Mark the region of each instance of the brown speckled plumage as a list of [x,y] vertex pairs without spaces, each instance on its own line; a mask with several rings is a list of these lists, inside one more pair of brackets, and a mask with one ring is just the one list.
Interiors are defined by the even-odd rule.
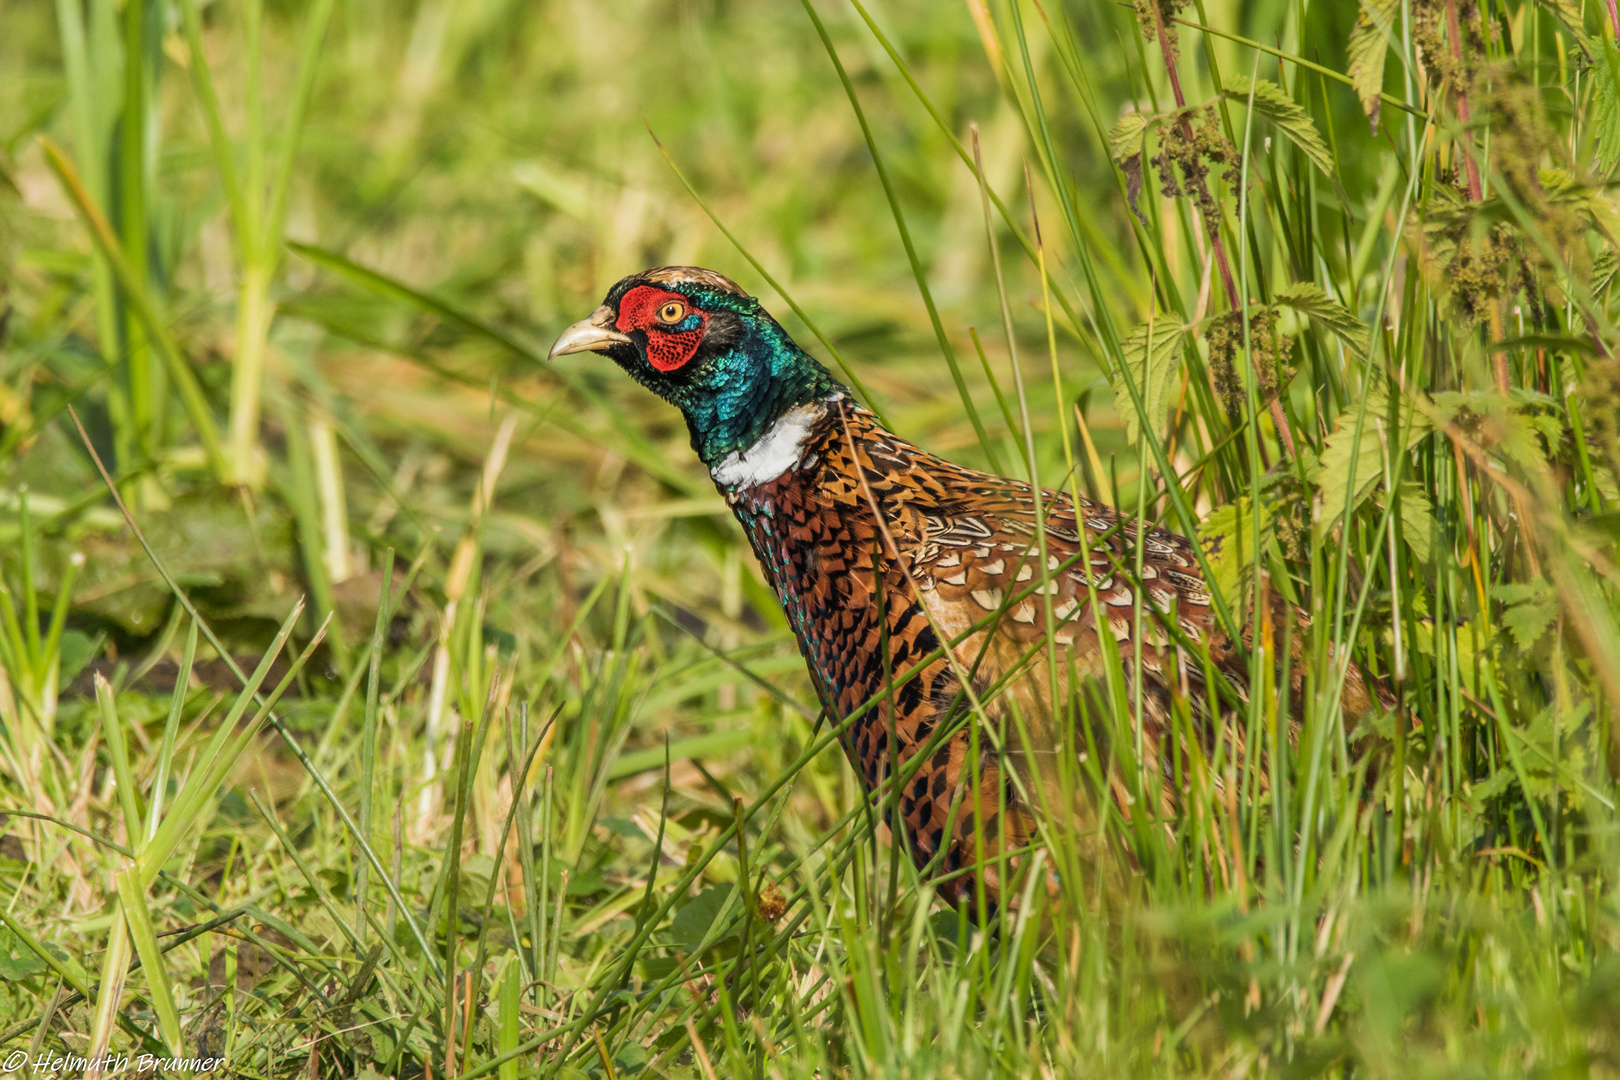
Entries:
[[[1007,720],[1009,703],[1016,703],[1029,730],[1050,736],[1050,655],[1046,647],[1048,597],[1060,680],[1098,674],[1103,655],[1089,601],[1094,588],[1103,627],[1116,641],[1128,671],[1134,671],[1134,633],[1142,634],[1144,766],[1156,769],[1173,693],[1188,697],[1196,713],[1209,713],[1199,646],[1205,644],[1216,667],[1239,685],[1248,677],[1216,620],[1193,551],[1185,538],[1157,528],[1142,535],[1141,622],[1135,608],[1136,525],[1104,506],[1082,502],[1085,548],[1070,496],[1043,490],[1045,574],[1033,490],[1022,482],[966,469],[920,450],[879,426],[872,414],[842,398],[830,403],[806,442],[803,465],[755,488],[723,489],[786,610],[823,701],[836,718],[867,709],[844,733],[843,743],[869,792],[880,789],[895,764],[904,772],[917,753],[929,756],[902,789],[897,806],[917,865],[935,860],[948,900],[971,896],[972,878],[951,873],[974,862],[976,815],[986,854],[1016,849],[1032,839],[1032,820],[1014,779],[999,770],[989,740],[983,743],[978,784],[965,784],[972,735],[965,727],[949,738],[933,739],[951,712],[969,708],[957,672],[969,673],[975,695],[1005,741],[1018,739]],[[1345,696],[1351,708],[1366,707],[1366,690],[1353,668]],[[955,642],[955,665],[939,651],[940,635]],[[993,900],[1000,874],[986,873]]]

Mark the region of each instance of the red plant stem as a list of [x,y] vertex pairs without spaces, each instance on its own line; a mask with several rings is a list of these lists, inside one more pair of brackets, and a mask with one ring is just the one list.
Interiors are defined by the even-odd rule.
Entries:
[[[1477,203],[1483,201],[1483,188],[1472,136],[1467,130],[1471,121],[1471,109],[1467,89],[1464,81],[1463,54],[1456,0],[1446,0],[1447,29],[1452,56],[1456,66],[1455,79],[1456,110],[1458,119],[1464,130],[1462,137],[1468,142],[1463,154],[1467,175],[1470,200]],[[1505,395],[1510,391],[1511,375],[1507,350],[1497,350],[1494,356],[1494,374],[1499,391]],[[1490,332],[1493,340],[1501,340],[1503,336],[1501,312],[1493,307],[1490,313]],[[1609,0],[1611,6],[1616,0]]]
[[[1240,295],[1227,258],[1217,223],[1206,218],[1205,225],[1210,238],[1219,272],[1230,303],[1234,310],[1240,310]],[[1172,91],[1178,110],[1185,110],[1186,103],[1172,49],[1161,16],[1155,3],[1153,9],[1159,45],[1167,68]],[[1189,142],[1195,137],[1191,121],[1184,116],[1179,120],[1182,131]],[[1201,190],[1205,186],[1200,179],[1197,183]]]
[[[1446,12],[1451,51],[1457,66],[1458,78],[1462,73],[1463,55],[1456,4],[1456,0],[1446,0]],[[1471,201],[1482,202],[1483,192],[1479,169],[1473,153],[1464,153]],[[1471,110],[1466,87],[1460,84],[1455,87],[1458,118],[1465,130],[1471,121]],[[1465,131],[1464,138],[1472,139]],[[1610,0],[1611,6],[1615,0]]]
[[[1205,215],[1204,222],[1211,244],[1216,264],[1232,309],[1241,313],[1246,306],[1234,279],[1219,231],[1219,223]],[[1156,2],[1149,0],[1153,12],[1158,41],[1168,74],[1171,87],[1178,111],[1185,112],[1186,104],[1173,51],[1168,38],[1162,17]],[[1291,458],[1297,458],[1295,443],[1279,394],[1270,400],[1269,409],[1280,440]],[[1192,123],[1182,114],[1180,125],[1184,136],[1190,143],[1194,137]],[[1196,182],[1200,195],[1207,192],[1203,180]]]

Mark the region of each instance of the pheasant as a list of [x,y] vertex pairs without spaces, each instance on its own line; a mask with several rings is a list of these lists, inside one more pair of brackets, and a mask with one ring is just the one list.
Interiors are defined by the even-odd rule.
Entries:
[[[786,333],[757,300],[720,273],[672,265],[624,277],[590,317],[565,329],[549,354],[602,353],[684,414],[693,447],[737,518],[785,611],[823,706],[843,726],[841,741],[869,796],[884,792],[897,773],[899,830],[918,868],[936,870],[945,900],[973,902],[975,866],[992,905],[1007,879],[1005,865],[1036,838],[1038,759],[1066,741],[1051,703],[1068,701],[1077,681],[1100,677],[1110,652],[1121,662],[1141,720],[1140,761],[1175,787],[1168,737],[1176,694],[1188,701],[1210,751],[1221,711],[1216,688],[1206,684],[1206,662],[1239,698],[1249,678],[1243,649],[1222,629],[1189,540],[1081,498],[955,465],[899,438]],[[1342,692],[1346,714],[1353,719],[1375,704],[1366,679],[1351,665]]]

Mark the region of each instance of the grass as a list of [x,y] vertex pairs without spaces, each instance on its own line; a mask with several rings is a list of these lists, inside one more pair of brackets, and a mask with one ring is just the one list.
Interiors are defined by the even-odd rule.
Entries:
[[[1613,1074],[1620,1066],[1615,843],[1620,400],[1612,290],[1620,225],[1620,31],[1612,6],[1499,1],[1080,3],[575,4],[12,0],[0,42],[4,330],[0,330],[0,809],[0,1049],[42,1055],[224,1057],[234,1075],[375,1077]],[[1232,626],[1273,590],[1310,612],[1309,627],[1247,625],[1253,672],[1222,741],[1202,746],[1180,713],[1179,815],[1123,814],[1108,789],[1160,806],[1159,778],[1141,760],[1132,650],[1071,710],[1073,738],[1057,786],[1098,810],[1084,831],[1050,825],[1000,915],[945,909],[896,846],[844,761],[775,603],[671,411],[590,356],[541,364],[546,343],[625,273],[664,261],[709,264],[742,280],[903,434],[946,456],[1092,496],[1191,536]],[[1359,726],[1337,704],[1347,649],[1401,704]],[[1278,680],[1266,653],[1298,653],[1304,680]]]

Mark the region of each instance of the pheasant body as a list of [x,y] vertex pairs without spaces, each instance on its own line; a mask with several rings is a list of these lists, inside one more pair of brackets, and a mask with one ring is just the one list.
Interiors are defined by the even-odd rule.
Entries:
[[[1080,522],[1067,495],[1043,490],[1044,538],[1035,536],[1035,494],[1027,484],[963,468],[922,451],[879,426],[874,416],[837,395],[821,405],[804,435],[800,457],[778,475],[746,484],[717,483],[738,518],[792,626],[821,699],[833,717],[854,717],[841,739],[868,792],[881,790],[895,768],[906,778],[896,802],[909,847],[920,868],[935,860],[946,875],[973,861],[975,829],[992,852],[1022,847],[1032,832],[1025,799],[985,742],[976,772],[971,766],[971,733],[965,727],[940,740],[935,733],[970,708],[959,677],[967,673],[983,715],[998,723],[1002,743],[1014,735],[1005,723],[1009,704],[1047,725],[1046,597],[1050,599],[1054,643],[1065,673],[1071,661],[1086,675],[1095,674],[1100,656],[1090,598],[1095,592],[1102,625],[1121,643],[1131,640],[1134,597],[1119,568],[1134,553],[1135,525],[1087,501]],[[1207,635],[1210,602],[1186,540],[1155,529],[1144,534],[1145,603],[1162,618],[1175,613],[1182,633],[1194,643]],[[1150,625],[1143,628],[1149,747],[1157,746],[1168,707],[1166,632]],[[1177,674],[1201,695],[1201,671],[1185,664]],[[947,896],[960,899],[972,883],[948,878]],[[951,640],[955,664],[940,650],[942,632]]]
[[[1035,837],[1033,785],[1052,772],[1041,759],[1074,742],[1066,702],[1103,669],[1109,654],[1098,634],[1112,638],[1141,721],[1141,764],[1176,786],[1168,748],[1173,699],[1185,698],[1207,752],[1222,729],[1204,660],[1241,695],[1247,675],[1243,653],[1219,627],[1190,542],[1082,499],[959,466],[919,449],[885,429],[739,288],[710,271],[670,266],[624,279],[592,318],[569,328],[552,352],[603,351],[643,383],[682,408],[697,450],[742,527],[790,622],[822,704],[842,728],[841,741],[868,794],[884,791],[898,770],[897,827],[916,864],[943,875],[942,895],[955,902],[973,894],[973,879],[958,872],[985,858],[984,881],[993,900],[1003,879],[1001,863]],[[1367,689],[1352,666],[1344,701],[1353,710],[1368,705]]]

